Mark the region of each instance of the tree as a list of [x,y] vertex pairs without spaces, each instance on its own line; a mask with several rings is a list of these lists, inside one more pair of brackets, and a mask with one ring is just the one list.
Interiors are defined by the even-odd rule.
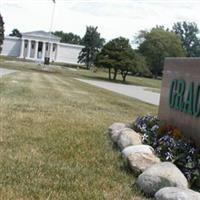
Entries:
[[71,32],[67,33],[65,33],[62,31],[55,31],[53,34],[59,37],[61,37],[61,41],[62,43],[77,44],[79,45],[83,42],[82,41],[80,36],[75,34]]
[[9,36],[13,36],[21,38],[22,36],[22,35],[18,29],[13,29],[11,34],[9,34]]
[[139,33],[134,36],[134,41],[132,42],[136,45],[138,45],[142,43],[143,41],[144,43],[145,38],[148,33],[148,31],[144,30],[140,30]]
[[3,43],[4,37],[4,23],[3,18],[0,13],[0,52],[1,54],[2,47],[1,47]]
[[152,77],[152,73],[150,71],[146,61],[146,58],[139,53],[137,51],[135,54],[135,66],[132,71],[132,74],[138,76],[148,77]]
[[119,68],[120,72],[124,83],[126,80],[126,78],[129,72],[133,71],[136,66],[135,65],[135,58],[136,56],[134,50],[130,47],[132,46],[127,46],[126,50],[125,48],[123,53],[122,51],[120,56],[119,54],[120,63],[119,61],[118,70]]
[[188,22],[184,21],[185,22],[178,22],[174,24],[173,28],[173,32],[177,34],[180,38],[181,39],[183,48],[186,50],[188,58],[189,57],[199,57],[200,55],[200,41],[198,37],[196,36],[199,34],[199,30],[196,23],[192,22]]
[[105,41],[104,39],[100,37],[100,33],[96,32],[98,27],[87,26],[89,27],[86,27],[86,32],[83,38],[82,39],[82,44],[85,46],[80,53],[78,58],[78,62],[81,63],[85,63],[88,69],[94,64],[94,60],[95,60],[97,54],[102,47]]
[[[126,77],[128,73],[134,71],[136,67],[137,63],[136,58],[137,54],[136,53],[131,47],[128,39],[121,37],[109,41],[102,49],[101,52],[97,55],[95,63],[96,66],[101,67],[108,68],[109,74],[109,79],[117,80],[116,79],[117,75],[120,70],[120,72],[124,82],[126,81]],[[114,73],[113,78],[111,73],[113,69]]]
[[185,52],[182,46],[182,44],[180,38],[174,33],[164,29],[163,27],[158,27],[154,28],[149,32],[145,34],[143,42],[139,45],[139,51],[142,55],[146,57],[147,64],[149,65],[150,70],[155,77],[156,79],[158,75],[162,75],[162,72],[164,63],[164,59],[167,57],[180,57],[185,56]]

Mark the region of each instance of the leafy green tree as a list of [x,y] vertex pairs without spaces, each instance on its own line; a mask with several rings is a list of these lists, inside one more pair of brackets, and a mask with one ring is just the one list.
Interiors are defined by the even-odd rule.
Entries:
[[102,48],[105,41],[104,39],[100,37],[100,33],[97,32],[97,28],[99,27],[88,26],[87,28],[86,26],[86,32],[83,38],[82,39],[82,44],[85,46],[80,53],[78,58],[78,62],[81,63],[85,63],[85,65],[87,66],[87,70],[88,69],[93,65],[97,54],[101,48]]
[[[111,79],[116,80],[116,79],[118,72],[120,72],[124,82],[125,80],[126,82],[126,77],[129,72],[133,72],[137,66],[137,62],[136,59],[137,55],[136,53],[131,47],[128,39],[121,37],[109,41],[107,44],[106,43],[99,54],[97,55],[95,63],[96,66],[101,67],[108,68],[109,74],[109,79]],[[112,71],[114,71],[113,78],[112,75]]]
[[18,29],[13,29],[11,34],[9,34],[9,36],[13,36],[21,38],[22,36],[22,35]]
[[185,22],[178,22],[174,24],[173,28],[173,32],[175,32],[180,38],[181,39],[183,48],[186,50],[188,58],[189,57],[199,57],[200,55],[200,41],[197,35],[199,34],[199,30],[196,23],[192,22],[188,22],[184,21]]
[[120,56],[119,54],[119,59],[120,59],[118,67],[118,71],[119,69],[124,83],[126,80],[126,78],[129,72],[132,72],[136,66],[136,55],[134,51],[131,47],[132,46],[127,46],[126,50],[125,48],[123,53],[122,51]]
[[2,47],[1,47],[3,43],[4,37],[4,23],[3,18],[0,13],[0,52],[1,54]]
[[82,41],[80,36],[75,34],[71,32],[67,33],[65,33],[62,31],[55,31],[53,34],[59,37],[61,37],[61,41],[62,43],[77,44],[79,45],[83,42]]
[[150,70],[155,77],[156,79],[158,75],[162,75],[162,72],[164,63],[164,59],[167,57],[180,57],[185,56],[185,52],[182,46],[182,44],[180,38],[174,33],[164,29],[163,27],[155,27],[157,28],[153,28],[150,32],[147,32],[144,36],[143,42],[139,45],[139,51],[142,55],[146,57],[146,60]]
[[[143,42],[144,42],[146,36],[149,32],[146,30],[140,30],[138,34],[134,37],[134,39],[133,43],[137,45],[139,45]],[[161,29],[165,30],[165,27],[163,26],[158,26],[158,25],[153,29],[157,28],[155,29]],[[169,31],[168,27],[166,30],[167,31]]]
[[135,66],[132,71],[132,74],[138,76],[148,77],[152,77],[152,73],[150,71],[146,61],[146,58],[140,54],[141,53],[136,52],[135,57]]

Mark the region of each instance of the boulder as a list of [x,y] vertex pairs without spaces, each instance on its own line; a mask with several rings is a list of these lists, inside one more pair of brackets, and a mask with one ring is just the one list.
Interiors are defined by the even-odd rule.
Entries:
[[120,131],[126,127],[126,124],[122,123],[116,123],[112,124],[108,129],[108,132],[110,135],[113,142],[117,143],[119,137]]
[[137,153],[141,153],[154,154],[154,150],[151,146],[147,145],[131,145],[133,146],[129,146],[123,149],[122,154],[125,158],[128,158],[129,155]]
[[130,168],[135,172],[133,173],[139,174],[143,172],[148,168],[157,163],[160,163],[161,162],[159,158],[157,157],[152,153],[145,153],[137,152],[139,153],[130,154],[128,157],[128,161]]
[[153,196],[157,191],[165,187],[177,187],[186,188],[188,187],[188,183],[187,180],[183,174],[173,163],[167,162],[164,162],[160,163],[153,165],[145,170],[138,178],[136,182],[137,185],[142,189],[145,194]]
[[132,123],[127,123],[126,126],[126,128],[133,128],[134,124]]
[[118,135],[118,139],[117,143],[120,148],[120,149],[124,149],[126,147],[133,145],[137,145],[142,144],[142,139],[140,134],[136,132],[132,129],[128,128],[123,128],[125,129],[121,129],[120,133]]
[[196,192],[192,190],[186,189],[175,187],[167,187],[160,189],[155,195],[156,200],[200,200],[200,193]]
[[126,124],[117,122],[118,123],[114,123],[108,128],[108,132],[112,134],[113,131],[116,131],[121,129],[126,128]]
[[119,138],[120,133],[121,135],[121,131],[122,129],[118,130],[115,130],[110,133],[111,140],[115,143],[117,143],[117,142]]

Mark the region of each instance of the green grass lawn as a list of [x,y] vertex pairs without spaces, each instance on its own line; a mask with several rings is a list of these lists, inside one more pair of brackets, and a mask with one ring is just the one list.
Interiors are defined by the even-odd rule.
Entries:
[[[152,91],[156,92],[160,92],[161,84],[161,80],[134,76],[128,75],[126,79],[126,80],[125,84],[142,86],[154,88],[153,89]],[[106,69],[100,69],[99,68],[95,74],[92,70],[88,70],[80,69],[73,75],[76,76],[80,76],[83,78],[99,80],[104,81],[109,81],[108,78],[108,73]],[[6,64],[7,69],[8,68],[24,70],[31,69],[35,70],[35,67],[33,67],[33,63],[23,62],[18,62],[20,61],[15,58],[9,58],[0,56],[0,62],[3,61],[7,62],[3,64],[5,64],[5,65],[1,65],[4,67]],[[118,74],[117,79],[116,81],[110,80],[113,82],[119,83],[123,83],[122,80],[121,74]],[[11,63],[15,61],[18,61],[15,65],[12,64],[14,63]],[[74,69],[76,69],[76,66],[71,66]],[[69,68],[67,67],[62,67],[65,68]],[[66,66],[70,66],[71,65],[68,65]]]
[[145,199],[138,189],[133,184],[136,178],[124,165],[119,151],[113,146],[106,132],[108,126],[112,123],[117,121],[128,122],[133,121],[137,115],[147,114],[149,112],[153,114],[157,113],[157,107],[150,105],[128,97],[117,94],[74,80],[74,77],[82,77],[83,73],[67,70],[69,69],[55,68],[50,70],[50,72],[41,70],[40,67],[30,63],[6,63],[1,61],[0,66],[20,70],[17,72],[0,78],[0,158],[0,199],[18,199],[22,200],[41,199],[63,200],[64,199],[75,200],[103,199],[116,200],[128,200],[132,199],[137,200]]
[[[139,77],[128,75],[124,84],[133,85],[143,86],[147,87],[151,87],[159,91],[161,87],[161,80],[148,78],[140,77]],[[98,80],[105,81],[109,81],[117,83],[123,83],[122,80],[121,74],[119,73],[116,81],[110,80],[108,80],[108,72],[105,71],[107,70],[97,69],[99,70],[95,73],[90,70],[79,70],[78,74],[84,77],[85,78],[93,79]]]

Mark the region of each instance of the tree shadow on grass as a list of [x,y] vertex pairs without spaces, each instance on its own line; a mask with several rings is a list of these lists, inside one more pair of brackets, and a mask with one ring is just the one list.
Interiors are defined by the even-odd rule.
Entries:
[[123,82],[122,80],[109,80],[108,78],[104,77],[96,76],[92,77],[88,75],[81,75],[81,77],[86,78],[92,80],[107,81],[105,82],[115,83],[127,85],[133,85],[140,86],[140,84],[130,82],[130,81]]
[[[140,174],[135,172],[131,169],[130,165],[127,159],[123,158],[122,154],[120,152],[119,158],[121,163],[120,166],[120,170],[127,175],[133,177],[133,180],[131,185],[130,186],[131,188],[135,188],[136,192],[137,192],[137,194],[145,197],[145,199],[152,200],[155,198],[151,198],[148,194],[147,196],[141,189],[141,188],[138,187],[136,183],[137,179]],[[112,142],[112,149],[117,152],[121,151],[118,146],[117,143]]]
[[50,70],[45,68],[37,68],[39,69],[35,68],[30,68],[31,71],[43,73],[48,74],[60,74],[60,72],[55,70],[51,70],[53,69]]
[[133,177],[133,181],[132,182],[131,187],[137,189],[138,194],[143,196],[146,198],[144,199],[148,199],[150,200],[150,199],[154,200],[151,197],[143,192],[136,183],[136,182],[138,178],[138,176],[142,173],[137,173],[133,170],[131,168],[129,163],[127,159],[126,159],[121,156],[121,158],[122,162],[120,166],[120,170],[127,175]]
[[[124,172],[125,172],[125,174],[131,175],[135,177],[137,177],[137,174],[136,174],[132,171],[128,162],[127,159],[123,158],[122,154],[120,152],[119,158],[121,161],[120,170]],[[112,149],[116,152],[117,152],[121,151],[116,143],[112,143]]]

